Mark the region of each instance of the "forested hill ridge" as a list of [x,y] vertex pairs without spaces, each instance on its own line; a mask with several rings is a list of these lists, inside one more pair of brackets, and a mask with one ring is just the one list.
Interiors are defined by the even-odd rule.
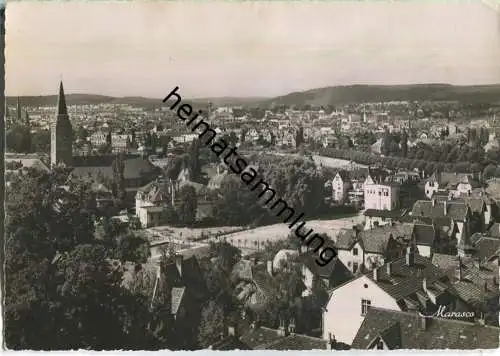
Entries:
[[[365,85],[335,86],[308,90],[300,92],[296,92],[273,98],[241,98],[235,97],[203,98],[188,100],[194,104],[205,105],[210,102],[217,106],[258,106],[263,108],[276,105],[295,106],[309,105],[314,107],[344,104],[369,102],[408,101],[458,101],[474,103],[500,103],[500,84],[492,85],[458,86],[443,84],[415,84],[413,85]],[[162,98],[128,97],[117,97],[89,94],[66,94],[66,100],[69,105],[101,104],[105,103],[114,104],[127,104],[135,106],[158,106]],[[20,98],[24,105],[31,106],[53,106],[57,101],[56,94],[47,96],[25,96]],[[15,105],[17,97],[7,97],[8,105]]]
[[270,104],[279,105],[310,105],[314,107],[332,105],[371,102],[408,101],[456,101],[467,102],[500,103],[500,85],[456,86],[445,84],[416,84],[414,85],[362,85],[340,86],[321,88],[287,94],[270,100]]

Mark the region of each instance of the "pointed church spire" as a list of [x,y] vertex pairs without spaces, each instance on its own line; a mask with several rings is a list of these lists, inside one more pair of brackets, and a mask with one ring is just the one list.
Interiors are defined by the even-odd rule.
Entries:
[[67,115],[67,106],[66,106],[64,90],[62,80],[60,83],[58,100],[57,105],[57,115]]

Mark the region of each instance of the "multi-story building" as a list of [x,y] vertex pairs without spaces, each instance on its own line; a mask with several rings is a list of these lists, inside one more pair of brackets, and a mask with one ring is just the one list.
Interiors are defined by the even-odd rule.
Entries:
[[363,274],[331,291],[329,299],[323,313],[323,338],[327,340],[333,337],[340,342],[351,344],[371,307],[376,307],[399,311],[421,312],[427,314],[434,313],[438,306],[445,306],[448,310],[453,311],[456,298],[445,273],[431,263],[429,259],[416,254],[412,247],[408,247],[406,256],[388,263],[367,274]]
[[342,205],[346,200],[348,196],[348,192],[351,186],[351,181],[350,183],[349,175],[347,171],[339,171],[335,176],[332,181],[332,200]]
[[379,179],[373,177],[369,174],[364,183],[364,193],[365,209],[386,210],[393,210],[398,208],[399,196],[399,185],[392,183],[386,183]]

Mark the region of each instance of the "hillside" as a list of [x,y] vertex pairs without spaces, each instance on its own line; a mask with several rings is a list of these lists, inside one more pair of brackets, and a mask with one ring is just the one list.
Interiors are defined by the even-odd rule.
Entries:
[[[160,105],[163,98],[157,98],[159,99],[140,97],[115,97],[90,94],[66,94],[66,101],[68,105],[93,105],[105,103],[112,104],[126,104],[136,106],[154,107]],[[250,97],[246,98],[228,97],[223,97],[219,98],[199,98],[185,101],[190,102],[196,105],[206,106],[209,102],[216,106],[228,106],[253,105],[268,100],[268,98],[260,98]],[[20,97],[23,106],[55,106],[57,102],[57,95],[49,95],[47,96],[24,96]],[[17,97],[7,97],[8,105],[15,106],[17,101]]]
[[422,101],[426,100],[435,101],[448,101],[487,102],[491,103],[500,101],[500,85],[476,86],[455,86],[444,84],[424,84],[420,85],[393,85],[389,86],[373,85],[359,85],[330,87],[314,89],[302,92],[298,92],[292,93],[269,100],[266,104],[285,105],[303,105],[320,106],[367,102],[394,101]]
[[[500,103],[500,85],[462,86],[455,86],[444,84],[421,84],[417,85],[392,85],[388,86],[376,85],[359,85],[319,88],[301,92],[296,92],[274,98],[239,98],[235,97],[203,98],[186,100],[196,105],[205,106],[209,101],[216,106],[253,106],[268,107],[272,105],[300,105],[323,106],[365,102],[398,101],[408,100],[413,101],[433,100],[437,101],[454,101]],[[128,97],[116,97],[88,94],[70,94],[66,96],[67,105],[99,104],[103,103],[116,104],[127,104],[136,106],[153,107],[160,105],[162,98]],[[56,95],[48,96],[27,96],[21,97],[22,104],[28,106],[55,106],[57,99]],[[8,105],[15,105],[17,97],[7,97]]]

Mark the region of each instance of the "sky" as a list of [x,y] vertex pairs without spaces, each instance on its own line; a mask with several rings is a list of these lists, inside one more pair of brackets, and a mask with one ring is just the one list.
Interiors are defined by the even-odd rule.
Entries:
[[58,94],[58,83],[62,79],[67,93],[88,93],[117,96],[140,96],[163,98],[174,86],[179,86],[179,93],[187,97],[252,96],[274,96],[326,86],[364,84],[446,83],[460,85],[500,83],[500,14],[478,1],[414,1],[330,2],[296,1],[257,2],[187,1],[82,2],[8,2],[6,12],[6,94],[10,96]]

